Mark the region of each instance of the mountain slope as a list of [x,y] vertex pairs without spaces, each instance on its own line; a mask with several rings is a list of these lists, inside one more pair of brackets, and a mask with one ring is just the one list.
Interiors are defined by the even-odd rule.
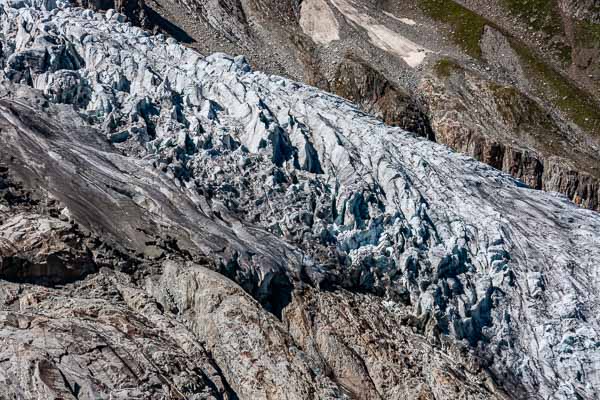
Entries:
[[532,190],[508,175],[396,127],[389,127],[341,98],[290,80],[252,71],[244,58],[216,54],[206,57],[163,36],[151,36],[112,11],[102,15],[83,9],[2,2],[2,85],[0,91],[0,160],[3,172],[2,291],[3,392],[15,397],[116,398],[416,398],[595,398],[600,393],[597,358],[600,214],[576,207],[563,196]]

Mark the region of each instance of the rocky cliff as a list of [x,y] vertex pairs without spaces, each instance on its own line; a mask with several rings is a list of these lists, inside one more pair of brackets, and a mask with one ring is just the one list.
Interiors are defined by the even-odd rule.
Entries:
[[251,399],[524,398],[593,399],[600,394],[598,338],[600,214],[574,206],[565,196],[533,190],[507,174],[396,127],[388,126],[341,98],[281,77],[253,71],[244,58],[217,54],[205,56],[162,35],[152,36],[113,11],[103,14],[58,3],[1,1],[0,168],[1,213],[0,314],[0,392],[4,398],[122,398]]

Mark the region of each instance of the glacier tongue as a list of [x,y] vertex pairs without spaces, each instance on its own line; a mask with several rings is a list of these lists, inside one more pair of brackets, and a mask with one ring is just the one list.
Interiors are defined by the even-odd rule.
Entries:
[[[441,336],[467,344],[473,353],[485,359],[500,383],[525,389],[526,395],[546,398],[600,397],[600,295],[600,214],[575,207],[562,196],[531,190],[505,174],[396,128],[388,127],[341,98],[283,78],[252,71],[243,57],[215,54],[205,57],[161,35],[153,36],[123,21],[124,17],[113,12],[101,14],[49,2],[1,1],[1,73],[4,96],[0,114],[10,120],[9,102],[22,102],[33,94],[22,86],[37,88],[50,103],[62,104],[61,119],[73,108],[82,119],[75,122],[95,127],[105,135],[104,143],[93,148],[80,133],[61,139],[73,158],[89,161],[89,178],[130,185],[133,214],[160,222],[148,229],[171,224],[189,233],[187,251],[214,254],[219,246],[206,232],[234,246],[224,260],[239,284],[278,314],[284,306],[272,301],[272,284],[287,278],[292,286],[303,280],[311,284],[375,294],[410,312],[417,330],[431,338]],[[143,240],[136,242],[136,233],[114,229],[112,239],[143,251]],[[108,170],[126,159],[134,159],[135,171],[117,167],[120,175]],[[161,200],[182,208],[165,212]],[[94,220],[81,218],[81,223],[93,229]],[[10,145],[26,154],[25,144]],[[125,156],[108,154],[116,148]],[[60,198],[69,209],[69,198]]]

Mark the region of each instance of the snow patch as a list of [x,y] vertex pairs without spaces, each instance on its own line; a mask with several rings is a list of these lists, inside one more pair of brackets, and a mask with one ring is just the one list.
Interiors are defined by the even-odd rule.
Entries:
[[408,18],[404,18],[398,17],[391,13],[384,11],[382,12],[389,17],[394,19],[398,21],[407,25],[413,26],[417,24],[416,23],[414,20]]
[[351,2],[346,0],[331,0],[332,4],[351,22],[356,25],[365,29],[371,41],[374,45],[403,59],[409,66],[414,68],[422,63],[428,52],[430,51],[406,38],[400,34],[380,23],[373,18],[361,12],[353,6]]

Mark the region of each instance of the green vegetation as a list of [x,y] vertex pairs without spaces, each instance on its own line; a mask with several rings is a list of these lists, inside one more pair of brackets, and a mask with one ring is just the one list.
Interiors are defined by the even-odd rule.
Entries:
[[462,70],[462,67],[458,63],[453,60],[445,58],[441,58],[443,59],[438,60],[434,66],[434,70],[437,76],[444,78],[449,77],[453,72]]
[[575,27],[575,35],[578,46],[586,48],[595,48],[600,47],[600,25],[596,24],[586,21],[574,21]]
[[483,32],[485,25],[492,25],[489,21],[464,7],[450,0],[420,0],[419,5],[423,12],[433,19],[450,25],[451,29],[451,34],[453,41],[463,48],[466,53],[475,58],[481,58],[481,51],[479,42]]
[[565,44],[555,43],[554,46],[553,46],[557,53],[558,58],[563,64],[564,65],[569,65],[572,61],[572,49],[569,45]]
[[534,114],[536,110],[532,113],[528,104],[523,100],[524,96],[513,86],[504,86],[493,82],[489,83],[489,87],[495,98],[497,110],[502,116],[505,122],[510,123],[517,127],[522,127],[523,123],[522,118],[528,118],[532,114]]
[[[582,128],[591,133],[600,135],[600,106],[591,95],[577,86],[548,64],[542,61],[520,41],[512,39],[511,44],[520,57],[529,78],[540,90],[553,103],[570,119]],[[491,22],[451,0],[420,0],[419,5],[423,12],[435,20],[450,25],[452,38],[468,55],[481,59],[480,39],[486,25],[499,29]],[[524,19],[532,27],[552,35],[564,35],[561,17],[558,11],[556,1],[552,0],[502,0],[512,14]],[[584,40],[587,46],[594,46],[600,43],[600,26],[586,22],[577,22],[578,40]],[[439,77],[447,77],[461,67],[450,59],[440,59],[433,68]],[[557,44],[556,48],[564,62],[570,62],[571,48]],[[512,97],[511,93],[500,91],[498,95]]]
[[563,141],[560,134],[560,130],[556,125],[552,117],[548,115],[544,109],[534,100],[514,87],[501,85],[494,83],[490,83],[489,87],[495,98],[496,107],[505,122],[515,128],[515,133],[535,138],[541,150],[553,154],[559,154],[563,151],[562,147]]
[[[501,85],[491,82],[489,87],[495,98],[497,109],[505,121],[510,123],[515,126],[531,130],[531,128],[539,128],[536,130],[543,130],[545,136],[551,136],[550,133],[558,131],[554,121],[538,103],[528,96],[512,86]],[[529,132],[529,134],[535,135],[540,132]]]
[[562,19],[558,7],[557,2],[553,0],[503,0],[505,7],[514,15],[522,19],[523,21],[536,30],[544,32],[551,35],[562,34],[563,30]]
[[562,75],[549,65],[541,61],[525,46],[513,40],[511,44],[515,50],[519,55],[530,78],[565,115],[582,128],[591,133],[600,135],[600,106],[590,94],[579,88],[567,78]]
[[557,58],[564,64],[571,64],[571,58],[572,48],[567,42],[563,25],[563,21],[558,6],[557,1],[553,0],[503,0],[504,6],[508,9],[510,13],[519,18],[526,24],[535,30],[543,32],[551,36],[562,36],[563,40],[552,42],[551,47],[555,50]]

